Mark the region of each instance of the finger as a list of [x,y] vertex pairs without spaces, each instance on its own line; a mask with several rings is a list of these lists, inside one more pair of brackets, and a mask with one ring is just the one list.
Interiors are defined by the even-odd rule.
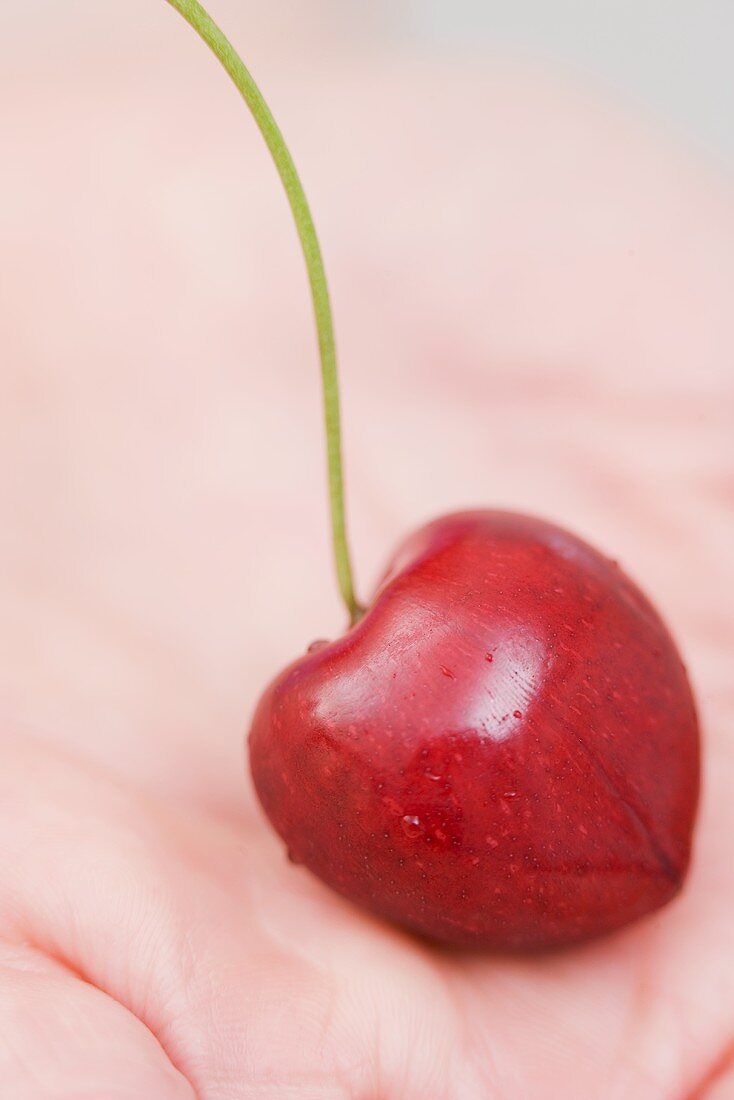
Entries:
[[138,1100],[142,1097],[154,1097],[158,1100],[194,1100],[193,1088],[173,1065],[151,1032],[123,1006],[52,960],[31,949],[0,945],[0,1095],[17,1100],[53,1100],[103,1097],[107,1100]]

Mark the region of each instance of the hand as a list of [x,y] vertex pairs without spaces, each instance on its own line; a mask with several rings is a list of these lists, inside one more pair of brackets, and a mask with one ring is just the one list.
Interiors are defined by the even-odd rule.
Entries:
[[66,84],[40,83],[34,100],[4,76],[4,102],[15,103],[2,193],[2,249],[12,275],[2,308],[4,364],[0,466],[5,504],[0,802],[0,1093],[9,1100],[204,1098],[208,1100],[398,1100],[727,1098],[732,1096],[734,750],[731,685],[731,358],[732,210],[722,188],[565,92],[528,78],[455,69],[325,58],[292,86],[275,66],[259,68],[304,172],[331,273],[342,359],[350,500],[360,573],[375,575],[403,531],[438,511],[474,504],[513,507],[554,517],[616,554],[654,597],[682,641],[700,697],[705,738],[705,789],[693,871],[682,898],[642,924],[583,948],[533,958],[459,954],[432,948],[352,908],[287,859],[254,802],[241,753],[247,715],[267,677],[319,635],[341,629],[328,552],[315,349],[297,246],[272,169],[225,80],[184,32],[162,49],[166,90],[146,67],[112,85],[80,66]]

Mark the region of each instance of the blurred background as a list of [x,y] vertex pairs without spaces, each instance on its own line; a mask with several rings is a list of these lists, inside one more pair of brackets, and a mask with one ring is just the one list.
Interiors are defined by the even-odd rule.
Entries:
[[[535,512],[565,523],[615,555],[667,610],[710,708],[731,703],[730,668],[734,476],[734,218],[730,183],[734,156],[734,6],[727,0],[452,0],[349,3],[327,0],[211,0],[210,7],[260,81],[301,170],[324,246],[341,356],[349,512],[360,593],[368,594],[397,542],[410,528],[443,511],[480,504]],[[302,262],[287,207],[259,136],[218,65],[164,0],[26,0],[5,6],[0,51],[0,499],[6,524],[0,550],[3,615],[0,691],[16,720],[115,750],[116,767],[138,743],[170,778],[170,760],[186,746],[201,776],[220,768],[240,800],[241,729],[261,683],[316,636],[332,636],[344,625],[331,570],[316,346]]]
[[734,165],[734,120],[731,109],[734,90],[731,61],[734,44],[734,8],[725,0],[592,0],[519,0],[511,3],[498,0],[435,0],[427,3],[413,0],[383,5],[381,13],[394,33],[420,41],[456,48],[489,48],[566,71],[604,91],[618,95],[629,107],[636,106],[682,138],[699,146],[730,168]]
[[[404,42],[443,52],[487,51],[549,66],[595,85],[598,91],[613,93],[731,169],[734,165],[734,127],[732,61],[734,46],[734,9],[728,0],[561,0],[373,0],[369,3],[348,0],[325,10],[320,3],[276,0],[277,23],[300,26],[312,19],[329,18],[333,27],[387,42]],[[41,22],[53,23],[55,36],[62,24],[73,37],[75,20],[93,15],[97,22],[110,23],[110,13],[93,0],[61,5],[57,0],[27,0],[24,4],[10,6],[3,19],[8,28],[29,27],[36,33]],[[227,0],[217,5],[221,17],[235,20],[245,10],[250,24],[263,21],[257,7],[240,0]],[[123,10],[118,11],[119,33],[126,38]]]

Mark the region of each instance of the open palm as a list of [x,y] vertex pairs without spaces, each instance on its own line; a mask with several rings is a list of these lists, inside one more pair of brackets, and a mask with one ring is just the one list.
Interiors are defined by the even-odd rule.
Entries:
[[[241,752],[248,713],[269,674],[341,623],[328,570],[315,354],[300,259],[270,165],[212,61],[168,23],[163,58],[175,95],[136,76],[109,85],[80,63],[75,82],[18,98],[9,71],[3,102],[15,102],[2,206],[8,292],[3,297],[2,493],[5,504],[0,763],[0,1094],[10,1100],[189,1098],[204,1100],[483,1100],[491,1098],[646,1100],[734,1096],[734,875],[734,700],[728,680],[734,633],[726,604],[732,589],[731,325],[732,209],[723,188],[548,82],[402,61],[324,58],[296,84],[262,60],[262,85],[281,87],[283,125],[302,164],[330,263],[345,376],[348,469],[360,572],[375,575],[402,532],[434,513],[468,505],[504,506],[550,515],[616,554],[659,603],[682,642],[700,698],[705,736],[705,791],[692,874],[684,894],[666,910],[597,944],[531,958],[452,953],[426,945],[354,909],[289,861],[255,805]],[[186,121],[207,111],[215,119],[192,133]],[[54,158],[53,204],[49,204],[48,156]]]

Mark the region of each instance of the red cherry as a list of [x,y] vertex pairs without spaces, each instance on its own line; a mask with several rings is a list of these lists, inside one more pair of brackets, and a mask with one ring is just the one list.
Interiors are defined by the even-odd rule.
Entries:
[[476,512],[442,518],[415,534],[399,552],[365,617],[342,638],[296,661],[264,692],[250,734],[251,770],[262,805],[293,856],[345,897],[383,916],[444,943],[499,948],[536,948],[570,943],[619,927],[665,904],[680,888],[688,863],[699,781],[699,738],[694,703],[683,664],[667,630],[648,601],[613,562],[564,530],[536,519],[502,512]]

